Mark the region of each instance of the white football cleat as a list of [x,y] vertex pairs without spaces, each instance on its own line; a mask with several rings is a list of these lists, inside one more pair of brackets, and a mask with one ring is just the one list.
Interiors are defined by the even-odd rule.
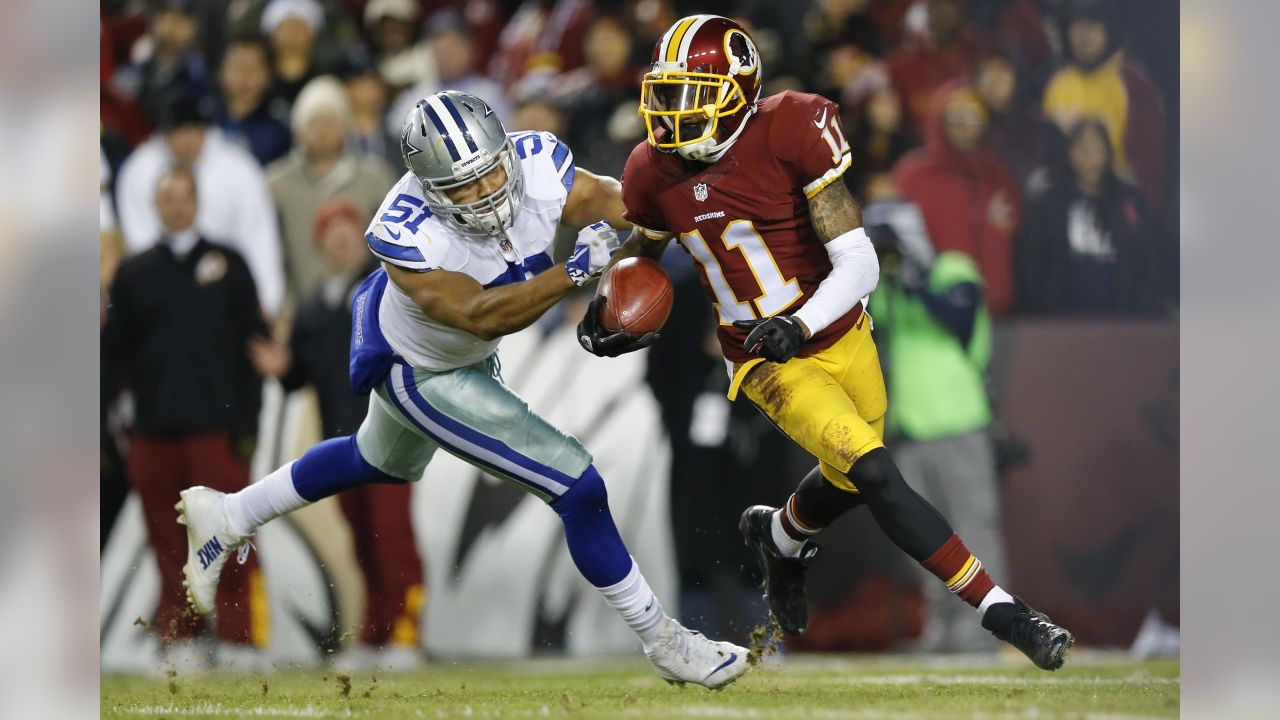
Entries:
[[714,641],[697,632],[689,630],[673,619],[668,618],[660,633],[657,643],[644,651],[659,676],[671,683],[693,682],[711,689],[719,689],[735,680],[749,669],[746,649],[725,641]]
[[217,588],[221,572],[232,550],[243,545],[240,555],[245,558],[249,546],[244,544],[248,538],[234,533],[229,527],[224,508],[226,494],[206,487],[198,486],[181,491],[180,500],[175,506],[179,513],[178,522],[186,526],[189,553],[183,571],[188,600],[196,612],[204,616],[214,611]]

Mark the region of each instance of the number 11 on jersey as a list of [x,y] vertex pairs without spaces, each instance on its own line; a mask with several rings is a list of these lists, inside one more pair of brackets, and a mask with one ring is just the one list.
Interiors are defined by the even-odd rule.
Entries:
[[719,238],[728,251],[740,251],[762,292],[750,302],[741,301],[729,286],[720,263],[705,240],[698,231],[682,234],[680,240],[703,269],[716,298],[715,306],[720,325],[728,325],[735,321],[769,317],[784,311],[803,295],[796,278],[785,279],[761,237],[749,220],[738,219],[731,222]]

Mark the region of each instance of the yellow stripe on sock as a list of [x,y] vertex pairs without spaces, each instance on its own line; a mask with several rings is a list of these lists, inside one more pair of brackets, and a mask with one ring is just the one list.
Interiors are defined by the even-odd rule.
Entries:
[[963,579],[966,574],[972,567],[976,560],[975,556],[971,555],[962,567],[946,584],[948,588],[954,592],[954,588],[959,581]]
[[957,586],[952,589],[953,592],[958,594],[964,590],[972,581],[976,576],[982,567],[981,561],[975,561],[971,570],[971,571]]

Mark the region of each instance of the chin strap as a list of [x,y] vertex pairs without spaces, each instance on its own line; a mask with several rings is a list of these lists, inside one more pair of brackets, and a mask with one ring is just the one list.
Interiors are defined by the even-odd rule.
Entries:
[[706,140],[676,149],[677,153],[689,160],[711,163],[718,161],[736,141],[739,136],[744,130],[751,117],[757,111],[757,105],[753,103],[748,111],[747,115],[731,135],[719,144],[706,142]]

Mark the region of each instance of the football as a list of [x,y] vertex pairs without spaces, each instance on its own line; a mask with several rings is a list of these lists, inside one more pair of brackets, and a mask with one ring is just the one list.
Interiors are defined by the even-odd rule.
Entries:
[[666,273],[656,261],[646,258],[626,258],[608,270],[601,281],[597,294],[607,298],[601,314],[601,321],[604,328],[612,332],[623,331],[635,339],[660,329],[668,318],[673,304],[673,288]]

